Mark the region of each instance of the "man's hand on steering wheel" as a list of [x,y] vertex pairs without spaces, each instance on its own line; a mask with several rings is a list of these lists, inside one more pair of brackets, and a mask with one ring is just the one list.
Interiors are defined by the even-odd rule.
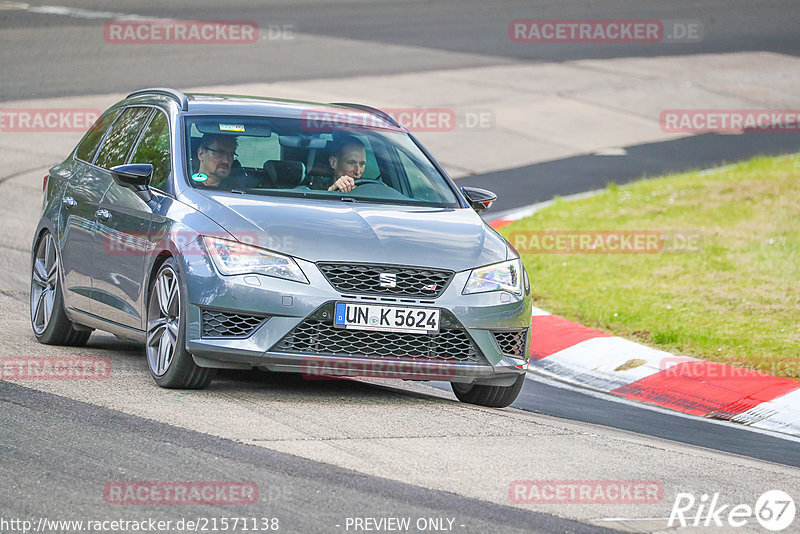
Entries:
[[328,191],[333,191],[338,190],[344,192],[348,192],[352,190],[356,186],[355,179],[347,175],[341,175],[328,189]]
[[338,179],[327,189],[330,191],[338,190],[344,192],[348,192],[359,185],[366,184],[378,184],[385,185],[382,181],[380,175],[377,179],[359,178],[353,178],[347,175],[343,175]]

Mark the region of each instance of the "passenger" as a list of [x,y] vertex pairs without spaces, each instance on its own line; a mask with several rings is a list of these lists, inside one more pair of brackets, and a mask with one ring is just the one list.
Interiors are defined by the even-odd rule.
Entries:
[[360,179],[366,166],[366,149],[364,143],[352,135],[341,135],[334,138],[334,148],[329,158],[329,163],[333,171],[331,180],[334,182],[328,187],[328,191],[335,191],[350,192],[355,186],[355,180]]
[[235,136],[230,135],[205,133],[197,151],[197,157],[199,161],[199,168],[192,176],[192,180],[203,187],[226,188],[228,178],[233,170],[238,142]]

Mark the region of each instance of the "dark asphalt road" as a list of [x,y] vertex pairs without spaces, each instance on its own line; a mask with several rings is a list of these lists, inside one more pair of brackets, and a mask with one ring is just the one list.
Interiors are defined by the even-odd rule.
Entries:
[[[751,431],[732,423],[713,424],[695,417],[687,417],[665,411],[656,411],[634,404],[619,402],[609,395],[605,400],[602,395],[593,395],[572,387],[558,387],[551,381],[532,375],[533,380],[528,380],[513,407],[537,413],[619,429],[729,453],[796,467],[800,467],[800,447],[797,442]],[[434,386],[443,390],[450,390],[450,384],[443,382],[431,382]]]
[[[238,83],[357,76],[531,62],[764,50],[800,55],[800,1],[776,0],[766,5],[745,0],[638,2],[631,0],[561,1],[410,0],[389,2],[297,0],[268,2],[203,0],[156,3],[53,0],[50,4],[102,11],[184,19],[253,20],[265,29],[271,24],[289,24],[300,34],[293,40],[264,41],[251,45],[122,46],[104,42],[102,28],[110,17],[91,19],[0,8],[0,103],[32,98],[123,92],[135,87]],[[32,516],[69,510],[73,517],[175,517],[175,511],[149,507],[123,511],[102,501],[102,486],[110,480],[237,479],[257,481],[263,498],[258,507],[226,510],[226,515],[276,516],[287,532],[323,532],[348,515],[454,516],[475,532],[598,532],[597,527],[414,487],[196,433],[0,382],[0,517]],[[800,136],[792,134],[747,134],[739,136],[697,136],[686,140],[627,147],[628,156],[582,156],[462,179],[462,185],[481,185],[501,194],[493,212],[664,172],[707,167],[756,155],[798,151]],[[515,406],[550,415],[612,427],[793,466],[800,465],[797,443],[608,401],[530,381]],[[691,19],[703,22],[705,38],[699,43],[636,45],[525,45],[508,41],[508,22],[518,18],[626,18]],[[188,506],[180,511],[187,516],[219,516],[219,510]]]
[[499,212],[562,196],[605,188],[610,183],[622,184],[645,177],[653,177],[671,173],[711,168],[720,165],[749,159],[756,156],[793,153],[800,150],[800,133],[760,133],[756,132],[737,135],[705,134],[664,142],[625,147],[627,155],[615,156],[582,155],[528,166],[461,178],[457,184],[464,186],[475,186],[489,189],[498,195],[498,199],[490,211],[484,215],[489,221]]
[[[273,451],[206,435],[0,381],[0,519],[28,519],[37,524],[40,517],[63,520],[168,520],[233,517],[279,518],[280,531],[300,534],[344,532],[347,517],[453,518],[454,530],[463,533],[591,533],[605,530],[551,515],[502,506],[375,477]],[[109,504],[104,497],[105,484],[131,481],[211,481],[256,483],[260,497],[256,505],[130,505]],[[334,386],[356,393],[367,385],[351,382],[339,382]]]
[[[0,69],[0,101],[38,97],[123,92],[135,87],[154,86],[188,87],[203,84],[229,84],[405,72],[526,62],[543,62],[639,56],[645,57],[719,52],[764,51],[800,55],[800,4],[795,0],[774,0],[767,5],[746,0],[713,0],[654,2],[627,0],[566,1],[562,0],[506,0],[502,1],[464,0],[455,3],[448,0],[338,1],[302,0],[258,2],[250,0],[186,0],[157,3],[60,0],[52,2],[32,1],[30,6],[53,5],[113,13],[99,18],[38,13],[0,8]],[[516,19],[628,19],[697,20],[703,24],[703,40],[694,43],[546,44],[512,43],[508,35],[509,22]],[[290,25],[298,35],[292,40],[266,40],[250,45],[111,45],[104,40],[102,24],[120,14],[195,20],[240,20],[256,22],[268,38],[270,25]],[[337,38],[324,43],[304,36]],[[401,45],[412,49],[397,50],[383,45]]]
[[[0,8],[0,102],[29,98],[124,92],[136,87],[239,83],[384,74],[530,62],[747,51],[768,51],[800,55],[800,1],[777,0],[766,6],[743,0],[713,0],[640,3],[633,0],[562,1],[505,0],[500,2],[395,0],[390,2],[297,0],[254,3],[250,0],[226,1],[223,8],[218,0],[182,1],[146,5],[130,1],[115,2],[111,8],[105,2],[65,0],[55,5],[87,10],[74,16]],[[459,183],[489,188],[500,196],[492,211],[496,212],[552,198],[664,173],[709,167],[758,155],[788,153],[800,150],[800,134],[755,134],[736,136],[702,135],[676,141],[627,147],[628,156],[578,156],[535,165],[467,177]],[[612,44],[527,44],[510,42],[507,25],[514,19],[561,19],[629,19],[696,20],[703,24],[703,40],[694,43]],[[121,14],[196,20],[243,20],[256,22],[268,38],[270,25],[290,25],[297,33],[292,40],[266,40],[250,45],[118,45],[105,42],[102,25]],[[398,49],[387,45],[414,47]]]

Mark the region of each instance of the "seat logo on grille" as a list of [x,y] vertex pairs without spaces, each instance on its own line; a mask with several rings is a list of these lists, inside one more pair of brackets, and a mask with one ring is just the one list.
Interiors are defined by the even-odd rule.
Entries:
[[379,277],[380,287],[392,288],[396,287],[397,283],[396,278],[396,274],[390,273],[379,273]]

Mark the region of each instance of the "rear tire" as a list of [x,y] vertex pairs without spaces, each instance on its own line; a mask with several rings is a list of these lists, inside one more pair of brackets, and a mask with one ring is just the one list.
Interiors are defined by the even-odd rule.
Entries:
[[150,290],[147,308],[147,333],[146,350],[149,370],[156,384],[164,388],[191,389],[202,389],[208,386],[216,374],[216,369],[197,366],[185,345],[185,326],[186,318],[183,294],[183,284],[179,276],[175,259],[169,258],[161,265]]
[[69,320],[64,309],[64,304],[60,276],[60,267],[57,248],[54,238],[50,232],[46,232],[41,237],[36,245],[31,271],[30,307],[31,325],[36,339],[41,343],[51,345],[80,346],[85,345],[91,335],[92,329],[79,329]]
[[489,407],[502,408],[509,406],[516,400],[522,388],[526,375],[522,373],[511,386],[496,386],[473,384],[451,383],[451,386],[456,397],[462,402]]

